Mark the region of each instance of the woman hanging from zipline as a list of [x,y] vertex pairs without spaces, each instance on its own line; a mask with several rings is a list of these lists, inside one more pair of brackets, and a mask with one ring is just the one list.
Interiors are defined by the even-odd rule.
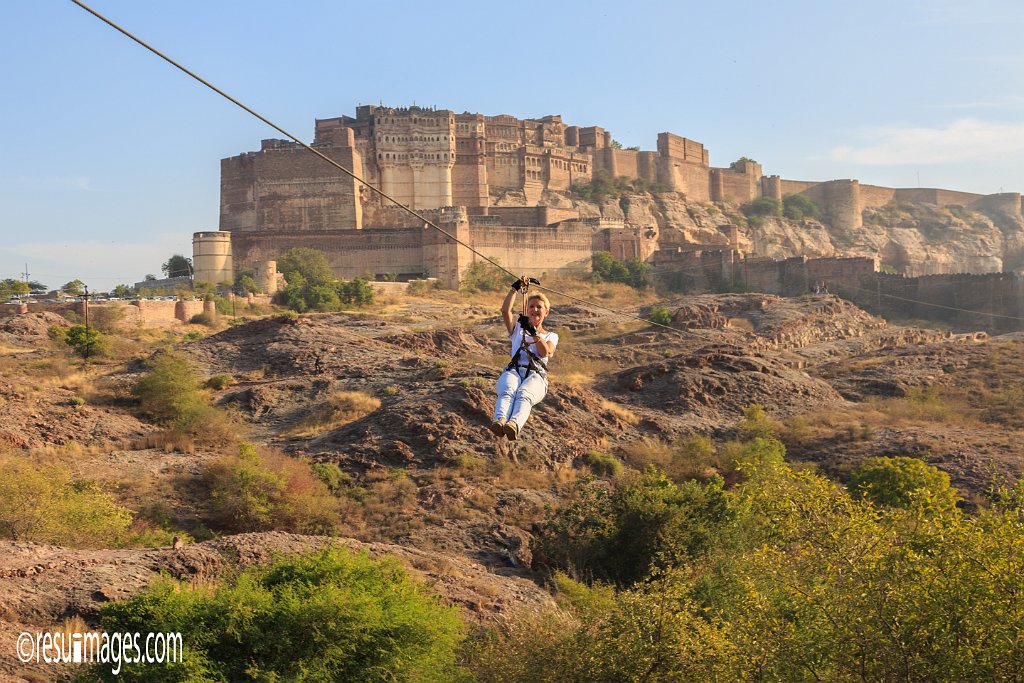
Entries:
[[[541,284],[536,280],[525,276],[513,283],[503,302],[501,310],[503,319],[510,337],[512,358],[497,382],[497,397],[493,421],[489,429],[496,435],[515,440],[525,425],[533,407],[545,397],[548,387],[546,366],[558,343],[558,334],[543,330],[543,322],[550,311],[550,302],[543,293],[528,294],[529,284]],[[524,311],[514,320],[512,310],[517,293],[522,293],[524,300]]]

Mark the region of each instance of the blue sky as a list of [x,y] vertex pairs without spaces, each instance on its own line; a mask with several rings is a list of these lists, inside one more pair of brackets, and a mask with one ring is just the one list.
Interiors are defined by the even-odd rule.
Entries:
[[[762,163],[765,173],[801,180],[856,178],[869,185],[938,187],[984,193],[1024,190],[1024,4],[1018,0],[806,2],[737,2],[520,3],[402,1],[347,3],[324,0],[92,0],[88,4],[306,141],[312,138],[314,119],[353,113],[357,104],[418,105],[526,118],[560,113],[570,124],[603,126],[625,145],[654,150],[658,132],[668,131],[703,142],[715,167],[747,155]],[[220,159],[259,148],[260,139],[281,136],[67,1],[0,2],[3,152],[0,161],[0,277],[20,277],[27,263],[30,277],[53,287],[78,277],[97,290],[140,280],[174,253],[191,254],[191,233],[218,228]]]

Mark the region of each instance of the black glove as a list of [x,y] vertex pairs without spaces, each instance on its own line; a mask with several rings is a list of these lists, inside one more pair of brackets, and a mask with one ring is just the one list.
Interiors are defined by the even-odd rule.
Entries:
[[522,280],[516,280],[511,284],[511,288],[518,292],[522,290],[523,284]]
[[533,336],[537,336],[537,331],[535,327],[528,317],[527,315],[521,314],[518,319],[521,328],[527,333]]

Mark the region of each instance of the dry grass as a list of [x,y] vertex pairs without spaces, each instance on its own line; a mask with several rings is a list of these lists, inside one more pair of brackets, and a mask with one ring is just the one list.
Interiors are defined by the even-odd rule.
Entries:
[[553,381],[573,386],[591,386],[598,376],[604,373],[619,370],[619,366],[614,361],[608,360],[582,358],[570,353],[557,353],[552,360],[550,374]]
[[601,400],[601,408],[615,415],[619,419],[628,424],[635,426],[641,422],[641,418],[628,408],[607,400]]
[[18,347],[0,344],[0,355],[16,355],[24,353],[31,353],[36,351],[38,349],[32,348],[28,348]]
[[347,391],[336,392],[324,405],[317,408],[299,422],[284,432],[284,436],[302,438],[315,436],[339,428],[363,417],[375,411],[380,408],[381,401],[377,398],[361,392]]
[[693,435],[670,444],[658,438],[644,438],[626,445],[622,449],[623,457],[627,464],[636,469],[643,469],[649,466],[654,466],[676,481],[695,479],[703,481],[717,474],[726,473],[732,466],[732,459],[727,448],[716,450],[711,440],[706,436]]

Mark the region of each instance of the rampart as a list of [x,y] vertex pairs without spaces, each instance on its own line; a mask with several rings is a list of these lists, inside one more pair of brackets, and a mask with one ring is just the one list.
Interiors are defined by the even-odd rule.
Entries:
[[827,291],[847,298],[871,313],[890,319],[914,319],[941,322],[962,331],[983,330],[996,334],[1024,329],[1024,277],[1013,273],[953,274],[907,277],[878,272],[873,258],[811,258],[802,257],[780,260],[761,258],[743,258],[733,249],[709,249],[699,250],[674,249],[657,251],[652,260],[661,280],[683,291],[728,291],[740,288],[787,296],[798,296],[810,293],[822,285]]
[[[144,300],[108,301],[92,301],[88,303],[89,315],[95,319],[100,318],[118,327],[162,327],[178,325],[188,322],[194,315],[204,312],[204,303],[209,308],[213,306],[212,302],[181,300],[176,301],[164,300]],[[58,303],[32,302],[23,307],[11,306],[0,307],[0,317],[19,314],[45,311],[61,314],[71,311],[84,318],[86,302],[72,302]]]

